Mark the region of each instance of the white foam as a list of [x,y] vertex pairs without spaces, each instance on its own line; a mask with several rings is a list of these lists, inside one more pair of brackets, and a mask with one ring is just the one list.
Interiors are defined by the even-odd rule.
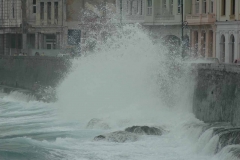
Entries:
[[63,118],[82,121],[86,122],[93,118],[97,118],[104,119],[113,125],[123,122],[130,122],[125,125],[137,124],[155,124],[160,125],[181,123],[180,119],[185,119],[191,111],[190,107],[191,101],[192,84],[185,75],[185,70],[181,70],[181,67],[175,67],[180,63],[181,59],[169,60],[168,50],[162,44],[153,44],[147,34],[137,26],[126,25],[118,31],[118,35],[111,37],[107,44],[98,46],[101,50],[94,53],[88,54],[74,61],[72,73],[69,74],[57,90],[58,100],[56,104],[59,108],[61,114]]

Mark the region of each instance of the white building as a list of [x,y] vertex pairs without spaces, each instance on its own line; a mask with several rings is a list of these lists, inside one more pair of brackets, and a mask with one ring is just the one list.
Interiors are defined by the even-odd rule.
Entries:
[[236,0],[219,0],[217,4],[217,20],[216,24],[217,28],[216,35],[216,55],[218,59],[222,62],[227,63],[233,63],[235,59],[236,59],[240,58],[240,44],[239,46],[240,40],[240,14],[240,1]]

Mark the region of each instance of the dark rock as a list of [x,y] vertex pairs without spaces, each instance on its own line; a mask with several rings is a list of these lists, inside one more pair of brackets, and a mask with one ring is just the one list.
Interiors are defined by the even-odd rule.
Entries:
[[109,125],[107,123],[103,122],[103,120],[95,118],[93,119],[91,119],[88,123],[86,127],[86,128],[91,129],[110,129]]
[[113,132],[108,134],[96,136],[94,139],[96,141],[104,140],[112,142],[117,142],[121,143],[128,142],[133,142],[138,140],[138,135],[136,134],[124,131],[115,131],[117,132]]
[[227,129],[221,129],[217,131],[215,131],[215,134],[218,134],[219,138],[218,148],[217,152],[221,150],[223,148],[228,145],[236,145],[240,144],[240,128],[229,128]]
[[155,127],[143,126],[131,126],[133,127],[129,127],[125,129],[125,131],[137,134],[144,135],[162,135],[165,131],[164,129]]
[[106,139],[106,136],[100,135],[98,136],[97,136],[93,139],[97,141],[100,140]]

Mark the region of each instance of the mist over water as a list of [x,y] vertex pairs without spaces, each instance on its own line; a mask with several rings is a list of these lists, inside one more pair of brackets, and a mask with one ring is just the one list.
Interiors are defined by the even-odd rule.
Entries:
[[[183,63],[178,55],[172,53],[162,44],[153,43],[147,34],[137,25],[126,25],[108,38],[105,44],[98,44],[93,52],[87,53],[78,59],[74,60],[72,70],[57,89],[58,102],[48,104],[37,101],[34,97],[16,92],[5,95],[0,94],[0,160],[26,160],[30,159],[45,160],[58,160],[62,159],[77,160],[153,160],[237,160],[231,152],[240,148],[237,146],[225,147],[216,155],[219,139],[218,135],[213,136],[213,128],[205,129],[208,125],[196,119],[191,111],[191,104],[194,82],[191,78],[188,66]],[[167,132],[160,136],[140,136],[137,141],[121,143],[102,141],[93,141],[94,137],[102,134],[122,130],[133,125],[162,126]],[[87,123],[94,118],[100,118],[111,127],[107,130],[100,128],[86,129]]]
[[182,118],[183,113],[185,118],[190,111],[190,103],[191,99],[190,95],[192,84],[186,81],[190,77],[187,77],[187,69],[182,66],[181,59],[177,55],[173,58],[170,57],[168,49],[160,43],[155,43],[149,38],[148,34],[141,29],[138,25],[127,25],[118,30],[117,34],[110,36],[105,44],[99,44],[93,53],[89,53],[74,61],[73,70],[59,87],[57,91],[58,95],[58,100],[57,105],[60,109],[60,112],[65,118],[78,120],[85,123],[93,118],[101,118],[114,125],[128,122],[134,124],[144,123],[162,124],[175,124],[175,122],[179,122],[179,118]]

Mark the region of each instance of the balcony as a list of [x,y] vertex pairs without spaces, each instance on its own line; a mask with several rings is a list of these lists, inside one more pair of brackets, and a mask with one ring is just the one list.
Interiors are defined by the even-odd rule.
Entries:
[[161,8],[157,9],[157,12],[155,12],[155,16],[153,17],[157,20],[161,20],[159,21],[163,20],[166,21],[170,20],[174,20],[175,18],[175,16],[173,15],[173,11],[172,7],[169,11],[167,8]]
[[235,15],[229,15],[229,19],[231,20],[235,20]]
[[192,15],[187,15],[186,17],[186,21],[187,21],[189,25],[196,25],[207,24],[211,24],[215,22],[216,21],[216,17],[215,14],[190,14]]
[[175,16],[174,18],[174,15],[170,14],[166,14],[162,15],[158,14],[156,16],[155,14],[155,19],[158,20],[174,20]]

